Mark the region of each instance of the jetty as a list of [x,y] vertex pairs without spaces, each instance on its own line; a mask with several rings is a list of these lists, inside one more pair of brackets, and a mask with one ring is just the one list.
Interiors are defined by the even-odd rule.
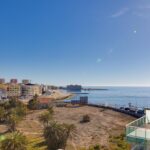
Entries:
[[82,90],[89,91],[94,91],[98,90],[99,91],[100,90],[105,91],[109,89],[101,88],[82,88]]

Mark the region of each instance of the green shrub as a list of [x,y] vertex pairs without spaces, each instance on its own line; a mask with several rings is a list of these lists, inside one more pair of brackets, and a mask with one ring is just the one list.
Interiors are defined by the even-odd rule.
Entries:
[[95,145],[93,146],[92,146],[88,149],[91,150],[100,150],[100,145]]
[[74,125],[62,124],[57,123],[57,122],[52,121],[48,124],[49,125],[45,127],[44,131],[44,135],[46,142],[47,145],[49,150],[56,150],[62,148],[60,149],[65,149],[67,142],[68,139],[72,131],[73,132],[75,128],[75,126]]
[[84,123],[90,122],[90,116],[88,115],[85,115],[81,118],[83,119],[79,122]]
[[31,99],[28,103],[28,108],[32,110],[34,110],[38,109],[39,105],[38,95],[36,95],[32,98],[34,99]]
[[4,139],[1,143],[0,149],[3,150],[27,150],[27,140],[25,136],[21,133],[17,131],[18,132],[13,132],[6,137],[6,139]]
[[124,136],[126,135],[122,134],[118,136],[110,137],[110,140],[109,138],[110,145],[109,146],[111,150],[129,150],[130,149],[130,145],[124,140]]

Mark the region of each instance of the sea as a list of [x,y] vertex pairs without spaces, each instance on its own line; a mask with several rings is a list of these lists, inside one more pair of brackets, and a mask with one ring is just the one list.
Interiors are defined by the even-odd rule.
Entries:
[[111,106],[122,107],[126,107],[130,104],[131,105],[139,108],[143,108],[147,107],[150,108],[150,87],[115,87],[109,86],[111,87],[87,87],[90,88],[95,88],[108,89],[106,90],[97,90],[83,91],[80,93],[87,93],[89,94],[84,94],[88,96],[88,102],[92,104],[101,104]]

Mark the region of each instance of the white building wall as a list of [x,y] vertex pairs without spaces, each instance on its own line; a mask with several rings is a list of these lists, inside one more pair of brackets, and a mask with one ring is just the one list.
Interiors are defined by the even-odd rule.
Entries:
[[150,123],[150,110],[146,110],[146,123]]

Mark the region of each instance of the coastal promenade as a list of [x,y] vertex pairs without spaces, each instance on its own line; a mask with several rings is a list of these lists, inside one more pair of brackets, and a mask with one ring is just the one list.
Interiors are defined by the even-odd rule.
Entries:
[[139,118],[145,115],[143,114],[145,113],[140,113],[134,112],[120,108],[115,107],[111,106],[106,106],[102,104],[95,104],[89,103],[88,106],[96,107],[100,108],[104,108],[109,109],[114,111],[123,113],[134,117]]

